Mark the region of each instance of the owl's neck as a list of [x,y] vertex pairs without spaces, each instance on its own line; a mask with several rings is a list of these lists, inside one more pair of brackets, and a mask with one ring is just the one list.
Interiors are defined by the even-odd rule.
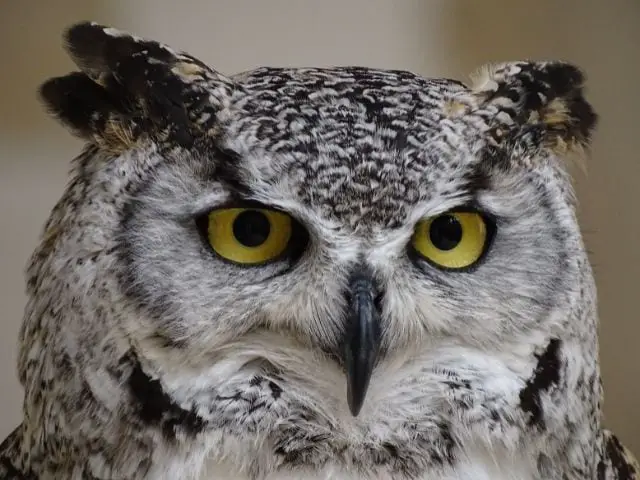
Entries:
[[[547,415],[548,421],[525,431],[517,424],[491,426],[485,414],[479,422],[465,416],[464,424],[451,429],[425,421],[411,429],[404,411],[384,412],[348,425],[339,422],[327,431],[320,418],[301,419],[287,429],[276,421],[282,418],[277,408],[284,401],[293,409],[295,400],[287,390],[274,391],[269,381],[247,372],[247,383],[233,384],[239,390],[215,392],[216,398],[201,399],[200,406],[213,409],[206,419],[200,416],[201,410],[187,409],[156,380],[145,372],[132,353],[120,358],[115,384],[106,385],[92,384],[92,396],[86,397],[79,391],[72,396],[88,402],[81,408],[83,415],[72,428],[57,428],[75,419],[71,411],[61,420],[59,410],[46,409],[51,416],[31,423],[28,428],[16,430],[2,453],[25,479],[72,478],[71,473],[107,479],[124,478],[135,480],[166,478],[196,479],[201,474],[217,479],[258,480],[315,479],[401,479],[402,468],[412,468],[411,478],[436,480],[533,479],[553,480],[554,476],[540,476],[538,462],[542,457],[552,471],[570,473],[567,456],[586,455],[583,465],[590,469],[598,454],[598,426],[581,417],[574,417],[572,435],[557,437],[556,424],[560,419]],[[249,428],[262,418],[281,427],[267,431]],[[207,468],[205,458],[209,453],[230,463]],[[434,418],[435,410],[426,412],[419,418]],[[401,414],[404,422],[388,423]],[[29,452],[28,464],[24,463],[22,452]],[[373,425],[376,429],[377,443],[370,432]],[[480,414],[492,405],[484,402]],[[74,382],[72,387],[82,388],[82,382]],[[120,403],[109,403],[118,394]]]
[[[139,480],[170,478],[179,478],[187,480],[291,480],[303,478],[310,480],[384,480],[401,478],[396,475],[392,476],[381,466],[378,473],[374,467],[366,476],[358,469],[345,467],[335,463],[313,468],[302,466],[265,473],[266,465],[258,466],[253,473],[239,473],[239,466],[217,462],[206,462],[203,456],[193,452],[204,451],[200,445],[193,448],[186,448],[189,442],[178,449],[168,443],[159,445],[155,452],[146,453],[127,439],[123,439],[123,444],[130,453],[128,459],[119,458],[118,466],[109,463],[108,459],[113,458],[104,451],[96,451],[91,459],[85,457],[69,462],[74,457],[71,452],[61,450],[56,452],[55,458],[40,458],[41,463],[30,466],[23,464],[23,443],[26,437],[23,427],[18,427],[0,446],[0,478],[47,480],[53,478],[99,478],[103,479],[124,478]],[[412,478],[419,480],[549,480],[557,478],[579,479],[562,469],[568,466],[564,458],[544,457],[547,464],[547,476],[540,476],[540,453],[526,450],[508,452],[499,448],[489,450],[470,442],[460,445],[460,452],[455,461],[445,468],[430,470]],[[634,460],[613,435],[605,431],[596,449],[599,458],[598,471],[606,472],[605,479],[620,480],[631,477],[620,476],[626,471],[634,471]],[[244,467],[262,461],[269,463],[269,451],[246,459]],[[567,444],[565,453],[573,447]],[[550,471],[558,473],[555,477]]]

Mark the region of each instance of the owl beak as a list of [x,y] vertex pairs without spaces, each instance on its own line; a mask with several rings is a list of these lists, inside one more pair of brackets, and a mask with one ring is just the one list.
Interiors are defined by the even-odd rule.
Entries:
[[358,416],[365,399],[373,369],[376,361],[380,344],[380,314],[376,302],[377,293],[373,276],[367,269],[361,268],[352,273],[349,284],[349,314],[345,346],[345,364],[347,375],[347,397],[350,410],[353,416]]

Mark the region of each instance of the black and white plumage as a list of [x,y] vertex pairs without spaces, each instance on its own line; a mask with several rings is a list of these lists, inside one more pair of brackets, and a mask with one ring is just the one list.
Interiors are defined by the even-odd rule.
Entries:
[[26,273],[29,298],[20,337],[19,376],[25,390],[23,422],[0,446],[0,479],[228,479],[617,480],[637,478],[637,467],[632,455],[602,425],[595,285],[576,219],[572,188],[564,162],[588,147],[597,117],[583,95],[583,75],[574,65],[558,62],[514,62],[483,68],[470,85],[447,79],[425,79],[411,73],[360,68],[261,68],[227,78],[188,54],[96,24],[82,23],[66,32],[68,50],[81,71],[45,82],[40,93],[49,109],[88,144],[73,164],[72,179],[51,215]]

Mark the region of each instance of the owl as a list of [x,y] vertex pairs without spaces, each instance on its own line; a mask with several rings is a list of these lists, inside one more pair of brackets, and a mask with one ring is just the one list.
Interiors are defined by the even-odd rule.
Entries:
[[569,161],[585,157],[598,117],[582,93],[585,76],[577,66],[561,61],[517,61],[484,66],[467,82],[366,67],[260,68],[228,77],[185,52],[105,26],[83,21],[65,31],[65,45],[79,71],[44,82],[38,92],[49,112],[87,143],[72,165],[71,179],[47,221],[26,272],[28,298],[19,337],[18,376],[24,390],[23,422],[0,445],[1,479],[49,479],[438,480],[626,480],[639,478],[637,462],[615,435],[603,426],[598,352],[596,288],[578,224]]

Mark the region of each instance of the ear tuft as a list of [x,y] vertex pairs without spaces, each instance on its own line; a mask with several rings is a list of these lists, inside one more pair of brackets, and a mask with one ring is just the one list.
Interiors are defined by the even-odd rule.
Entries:
[[66,49],[81,71],[47,81],[40,87],[40,95],[50,111],[77,134],[115,150],[127,149],[143,137],[158,142],[168,142],[172,145],[190,146],[197,135],[206,135],[213,127],[217,112],[224,107],[234,87],[233,83],[195,58],[154,41],[143,39],[115,29],[89,22],[83,22],[70,27],[64,34]]
[[590,145],[592,133],[597,123],[597,115],[583,95],[585,75],[577,66],[568,63],[556,61],[557,62],[515,62],[484,66],[472,77],[471,92],[479,98],[478,107],[492,109],[494,118],[494,128],[499,131],[501,137],[513,140],[513,136],[505,135],[505,131],[514,133],[522,138],[539,138],[544,142],[544,146],[562,154],[581,149]]
[[88,139],[105,148],[116,152],[133,147],[141,131],[141,127],[133,119],[129,118],[123,105],[118,104],[117,97],[110,95],[108,91],[80,72],[75,72],[66,76],[53,78],[42,84],[39,90],[39,94],[50,113],[56,117],[75,134],[81,138]]

